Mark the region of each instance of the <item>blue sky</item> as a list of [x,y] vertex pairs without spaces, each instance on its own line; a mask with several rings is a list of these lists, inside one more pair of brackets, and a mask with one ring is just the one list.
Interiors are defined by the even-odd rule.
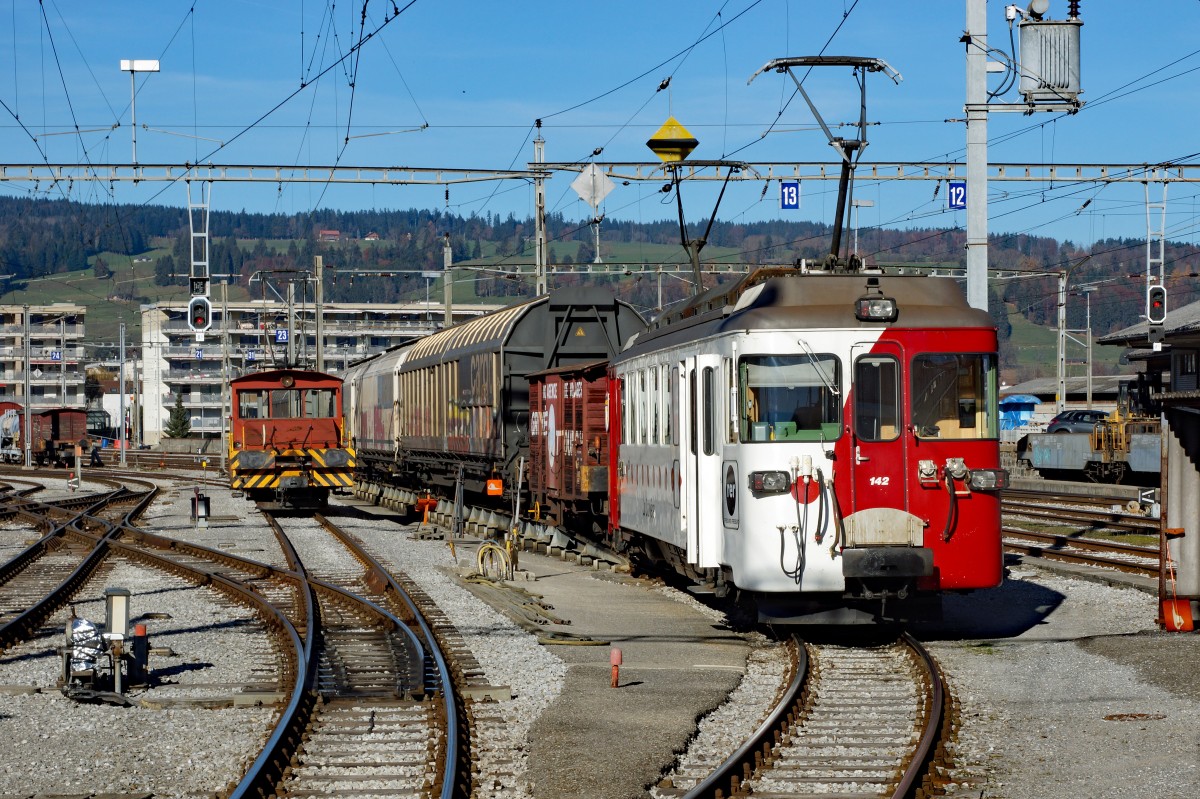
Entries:
[[[869,145],[862,161],[963,160],[963,117],[965,0],[731,0],[560,2],[367,1],[365,30],[378,32],[350,57],[338,62],[359,40],[362,3],[283,0],[92,3],[8,0],[0,5],[0,163],[128,163],[131,159],[130,75],[119,70],[120,59],[160,59],[162,72],[137,78],[138,161],[145,163],[275,164],[520,169],[533,159],[533,122],[541,118],[549,162],[581,162],[601,147],[600,161],[651,161],[645,140],[672,114],[701,141],[692,159],[734,158],[749,162],[834,161],[834,153],[787,77],[768,72],[747,85],[748,77],[773,57],[822,54],[880,57],[904,75],[901,85],[872,74],[868,86]],[[992,162],[1142,163],[1184,158],[1200,151],[1195,85],[1200,71],[1200,1],[1175,0],[1147,3],[1082,0],[1082,98],[1094,104],[1075,116],[991,114]],[[991,232],[1031,232],[1085,244],[1104,237],[1146,235],[1145,192],[1140,185],[1093,188],[991,184]],[[214,209],[305,212],[316,208],[447,208],[444,188],[219,185],[211,196]],[[856,196],[875,202],[861,211],[860,226],[965,226],[965,215],[945,210],[945,185],[860,182]],[[831,221],[835,183],[806,183],[800,211],[780,211],[777,186],[757,181],[731,186],[717,218],[727,222],[785,218]],[[448,208],[459,213],[533,214],[533,188],[525,181],[452,185]],[[829,68],[815,72],[804,85],[831,124],[856,119],[857,90],[847,69]],[[611,217],[644,221],[675,218],[658,182],[616,187],[601,209]],[[68,195],[80,200],[186,204],[184,186],[74,185]],[[1200,217],[1194,188],[1176,184],[1168,194],[1168,238],[1195,242]],[[547,206],[573,220],[591,216],[564,175],[549,182]],[[702,221],[712,209],[713,188],[688,185],[683,198],[690,221]],[[989,44],[1009,48],[1003,2],[988,2]],[[0,183],[0,194],[62,196],[66,188]],[[1066,16],[1067,0],[1051,0],[1051,18]]]

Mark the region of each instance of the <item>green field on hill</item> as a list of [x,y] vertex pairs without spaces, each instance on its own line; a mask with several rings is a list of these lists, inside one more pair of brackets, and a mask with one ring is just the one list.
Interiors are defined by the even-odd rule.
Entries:
[[[125,321],[127,347],[140,341],[141,305],[159,302],[183,303],[190,297],[186,285],[158,286],[154,281],[155,261],[171,252],[162,247],[142,253],[134,259],[112,253],[100,254],[113,273],[108,278],[97,278],[94,273],[95,256],[89,260],[89,268],[26,281],[23,292],[0,296],[0,302],[42,303],[70,302],[88,306],[87,327],[89,343],[117,343],[120,322]],[[1012,382],[1054,374],[1057,347],[1055,330],[1037,326],[1018,314],[1010,314],[1011,337],[1001,345],[1004,352],[1020,354],[1004,361],[1018,365],[1006,375]],[[685,263],[678,245],[635,243],[604,244],[603,254],[604,264],[595,266],[597,272],[623,264]],[[465,269],[455,273],[454,303],[463,304],[510,302],[512,298],[480,297],[476,292],[477,283]],[[481,257],[455,265],[461,267],[530,264],[532,254],[497,256],[493,242],[481,242]],[[1121,371],[1118,359],[1124,350],[1120,347],[1093,346],[1094,374],[1107,374]],[[1083,345],[1067,340],[1068,375],[1085,374],[1085,351]],[[569,255],[573,261],[579,254],[580,242],[552,242],[551,249],[559,264]],[[705,261],[737,258],[736,249],[712,247],[704,249]],[[242,286],[234,284],[227,289],[230,302],[244,302],[253,298]],[[436,303],[444,296],[440,278],[429,284],[429,299]],[[286,252],[289,240],[267,241],[268,248]],[[411,300],[425,300],[423,287],[408,293]],[[211,298],[218,303],[220,290],[214,285]]]

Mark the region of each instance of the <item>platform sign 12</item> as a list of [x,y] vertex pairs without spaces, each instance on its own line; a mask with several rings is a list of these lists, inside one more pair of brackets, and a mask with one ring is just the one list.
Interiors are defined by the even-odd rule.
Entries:
[[780,206],[782,210],[798,210],[800,206],[800,181],[781,181],[780,186]]
[[948,185],[948,206],[950,210],[965,210],[967,206],[967,185],[965,181],[951,181]]

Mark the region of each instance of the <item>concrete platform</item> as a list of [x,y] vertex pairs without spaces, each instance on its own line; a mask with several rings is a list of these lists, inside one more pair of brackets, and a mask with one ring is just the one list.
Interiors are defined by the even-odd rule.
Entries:
[[[623,799],[646,796],[646,787],[657,780],[694,733],[697,720],[722,702],[742,678],[749,649],[745,639],[691,604],[675,600],[648,583],[554,558],[522,552],[519,565],[535,579],[520,586],[543,597],[557,615],[571,624],[550,624],[545,631],[608,641],[606,646],[554,646],[554,652],[568,664],[567,682],[561,695],[541,716],[530,732],[530,773],[536,799],[584,797],[591,799]],[[621,648],[623,657],[618,688],[611,688],[610,649]]]

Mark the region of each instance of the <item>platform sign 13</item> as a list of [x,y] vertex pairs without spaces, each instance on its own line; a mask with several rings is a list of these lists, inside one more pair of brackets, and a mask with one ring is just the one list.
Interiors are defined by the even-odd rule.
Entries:
[[780,204],[781,210],[798,210],[800,206],[800,202],[801,194],[799,181],[781,181],[780,186]]
[[952,181],[948,183],[948,206],[950,210],[965,210],[967,206],[967,185],[965,181]]

